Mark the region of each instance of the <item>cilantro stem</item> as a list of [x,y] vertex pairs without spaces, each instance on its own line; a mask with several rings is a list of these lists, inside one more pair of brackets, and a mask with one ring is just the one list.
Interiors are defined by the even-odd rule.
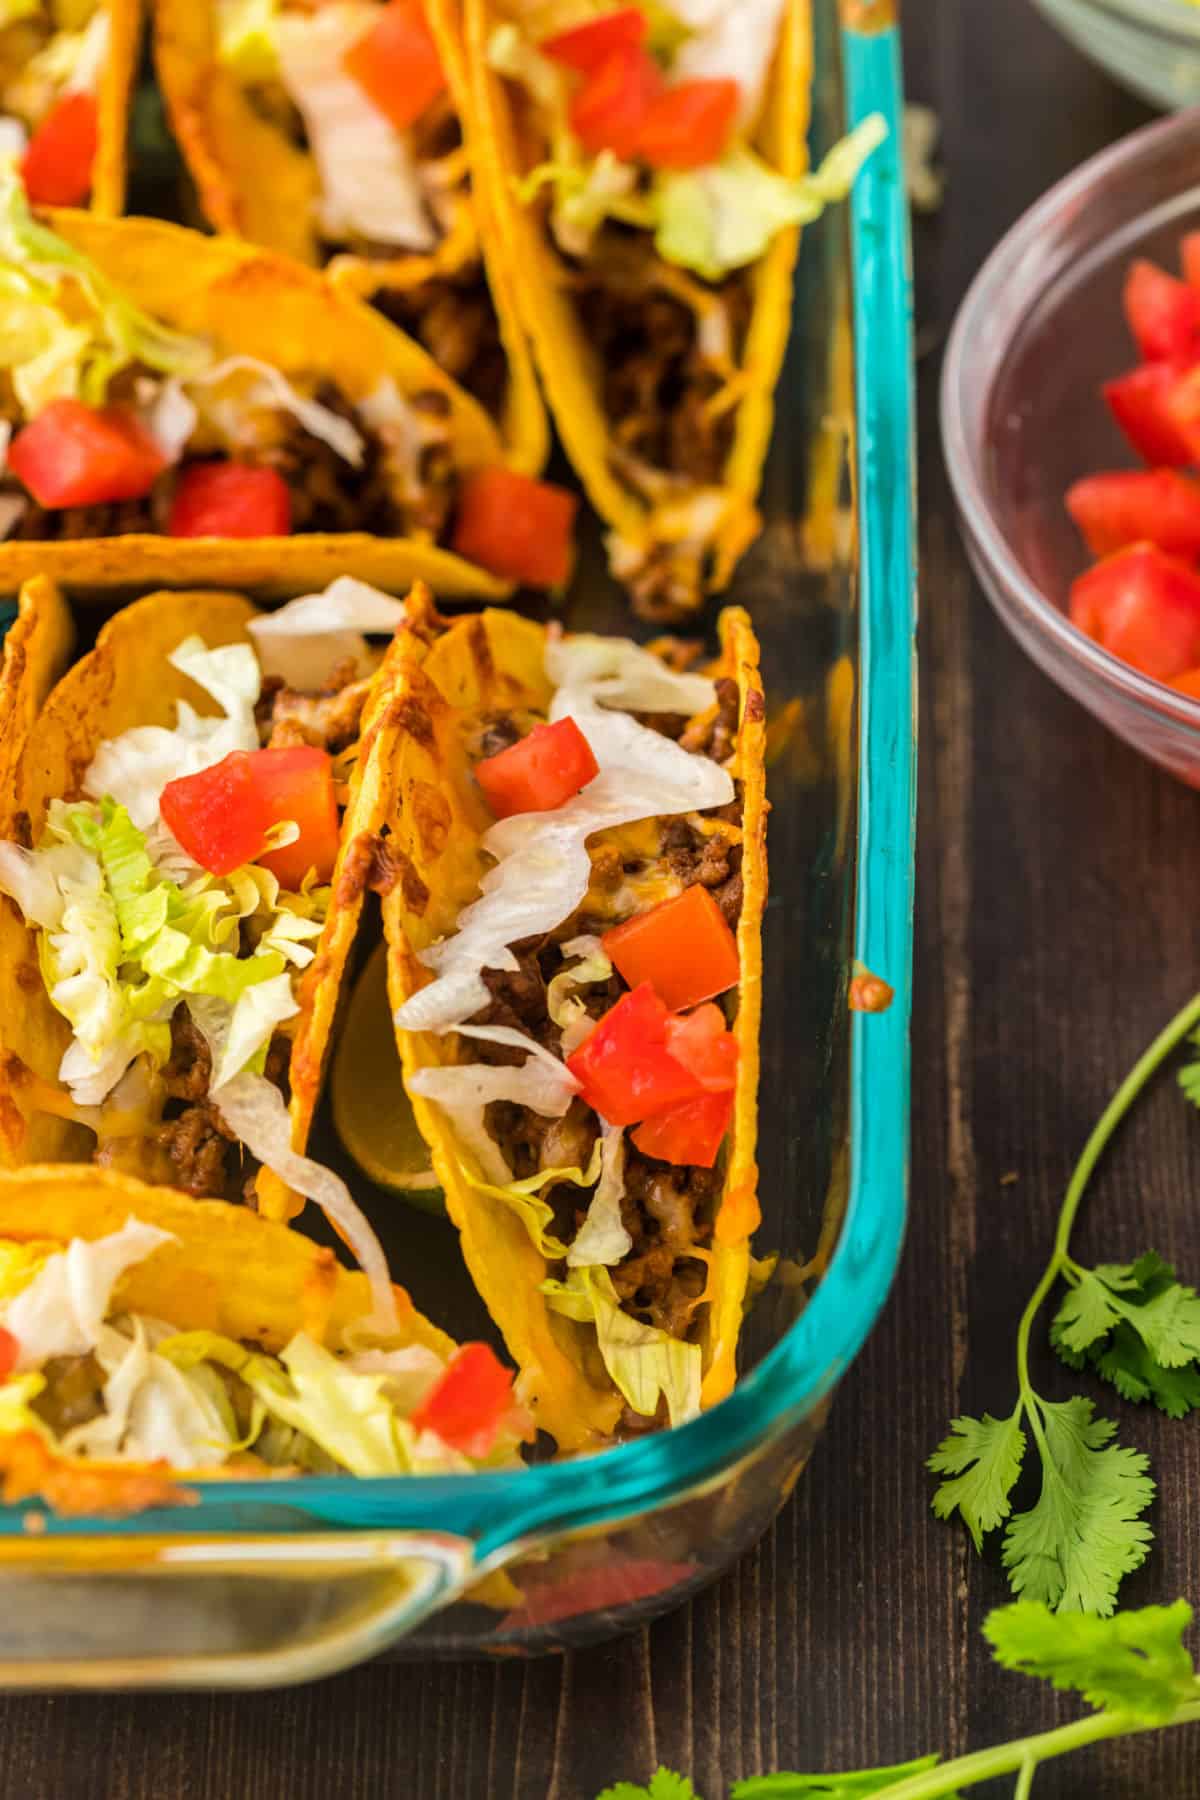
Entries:
[[931,1800],[993,1777],[1019,1772],[1020,1780],[1013,1800],[1023,1800],[1029,1794],[1033,1771],[1043,1762],[1109,1738],[1200,1722],[1200,1698],[1183,1703],[1170,1718],[1153,1723],[1132,1712],[1106,1710],[1070,1724],[1003,1745],[965,1755],[877,1790],[876,1800]]
[[1028,1349],[1033,1324],[1045,1300],[1069,1262],[1070,1235],[1091,1174],[1117,1128],[1154,1073],[1190,1030],[1200,1023],[1200,997],[1198,993],[1173,1018],[1140,1057],[1113,1096],[1087,1140],[1071,1176],[1062,1206],[1052,1254],[1018,1325],[1016,1350],[1020,1398],[1039,1448],[1045,1448],[1028,1369]]

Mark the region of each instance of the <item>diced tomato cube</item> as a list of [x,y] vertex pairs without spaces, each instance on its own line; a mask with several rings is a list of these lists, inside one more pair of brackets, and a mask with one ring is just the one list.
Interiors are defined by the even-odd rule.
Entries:
[[676,1012],[719,994],[738,983],[739,963],[735,938],[710,891],[698,884],[607,931],[601,939],[607,954],[631,988],[648,980],[668,1008]]
[[98,138],[98,111],[94,95],[78,90],[63,95],[35,129],[22,158],[21,173],[28,200],[37,205],[76,206],[88,199]]
[[1184,370],[1177,364],[1158,363],[1142,365],[1104,384],[1102,392],[1114,418],[1132,445],[1147,462],[1157,466],[1177,466],[1189,463],[1192,459],[1189,443],[1166,412],[1166,401]]
[[1180,374],[1164,392],[1162,406],[1164,416],[1177,431],[1182,442],[1186,445],[1191,462],[1200,461],[1200,366]]
[[291,497],[287,484],[276,469],[220,460],[192,464],[183,471],[173,497],[166,534],[177,537],[213,537],[254,539],[289,535],[291,527]]
[[631,7],[611,12],[543,40],[538,47],[543,54],[572,68],[582,74],[588,74],[614,52],[639,48],[645,43],[648,27],[646,16],[639,8]]
[[55,509],[142,498],[167,464],[161,449],[133,414],[118,406],[94,409],[71,397],[54,400],[13,437],[7,456],[8,466],[42,507]]
[[1066,496],[1066,507],[1093,555],[1104,556],[1135,542],[1150,541],[1174,556],[1200,557],[1200,483],[1172,469],[1140,471],[1113,471],[1089,476],[1073,484]]
[[627,1126],[705,1091],[693,1074],[671,1055],[667,1045],[667,1030],[671,1015],[648,983],[643,983],[624,996],[601,1019],[582,1045],[567,1058],[567,1066],[581,1084],[582,1098],[610,1124]]
[[707,1003],[686,1014],[670,1019],[666,1029],[666,1043],[670,1054],[688,1070],[706,1092],[726,1092],[735,1085],[738,1065],[738,1044],[732,1033],[728,1030],[724,1014],[716,1004]]
[[566,490],[498,465],[474,472],[461,486],[452,540],[454,552],[500,576],[537,587],[554,588],[566,585],[573,563],[572,531],[578,504],[576,496]]
[[1072,584],[1069,613],[1074,623],[1114,655],[1153,678],[1167,682],[1200,664],[1200,577],[1188,566],[1168,556],[1152,544],[1138,544],[1105,559]]
[[[159,803],[162,819],[181,846],[200,866],[221,877],[252,860],[269,869],[286,889],[298,890],[310,872],[321,882],[329,879],[336,859],[339,831],[331,758],[325,750],[307,745],[229,754],[215,765],[166,784]],[[285,820],[297,823],[300,837],[264,855],[263,846],[271,827]]]
[[1191,698],[1200,699],[1200,667],[1186,671],[1184,674],[1172,678],[1169,684],[1173,689]]
[[317,746],[300,745],[250,752],[256,783],[271,825],[287,819],[299,826],[299,837],[290,843],[260,855],[257,860],[289,890],[298,891],[311,873],[319,883],[328,881],[333,872],[339,846],[339,821],[330,753]]
[[651,104],[662,93],[663,80],[655,62],[643,48],[635,47],[615,50],[590,72],[569,106],[569,124],[586,152],[594,156],[607,149],[623,160],[634,157]]
[[600,769],[589,743],[573,719],[566,717],[550,724],[535,725],[527,736],[503,751],[476,764],[475,775],[494,814],[501,819],[517,813],[549,811],[565,803],[596,777]]
[[654,168],[685,170],[704,166],[719,161],[728,143],[740,104],[740,86],[736,80],[712,78],[687,81],[668,88],[651,101],[637,139],[637,155]]
[[399,131],[411,126],[447,86],[439,52],[419,0],[391,0],[380,9],[375,23],[344,53],[343,66],[372,102]]
[[502,1422],[512,1406],[512,1372],[503,1366],[489,1347],[477,1342],[460,1347],[447,1364],[444,1372],[410,1417],[416,1431],[430,1430],[463,1455],[481,1459],[491,1451]]
[[1148,362],[1193,357],[1200,351],[1200,293],[1146,259],[1137,259],[1130,266],[1123,289],[1123,303],[1128,323],[1140,353]]
[[632,1141],[645,1155],[676,1165],[712,1168],[732,1117],[733,1097],[732,1092],[714,1093],[710,1092],[679,1104],[647,1119],[632,1131]]
[[214,875],[223,876],[259,856],[272,821],[254,776],[250,752],[232,752],[211,767],[166,783],[160,798],[160,814],[169,831],[192,859]]
[[16,1367],[20,1354],[20,1347],[17,1339],[8,1329],[0,1326],[0,1380],[6,1378]]
[[1200,231],[1194,231],[1185,235],[1181,242],[1181,262],[1184,278],[1190,287],[1200,290]]

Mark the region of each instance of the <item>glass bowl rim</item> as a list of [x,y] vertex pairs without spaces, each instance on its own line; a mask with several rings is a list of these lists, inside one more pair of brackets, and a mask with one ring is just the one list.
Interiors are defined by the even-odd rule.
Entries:
[[[957,310],[947,345],[940,385],[940,425],[945,465],[965,532],[987,573],[1034,628],[1057,651],[1146,712],[1181,723],[1200,734],[1200,701],[1176,692],[1112,655],[1079,629],[1026,573],[995,517],[981,455],[977,455],[968,421],[972,411],[982,421],[996,381],[993,375],[987,395],[979,396],[970,368],[975,343],[987,321],[995,317],[997,299],[1011,287],[1013,275],[1046,232],[1054,228],[1064,214],[1074,214],[1096,186],[1155,154],[1163,144],[1193,134],[1200,152],[1200,108],[1149,123],[1090,158],[1046,191],[1006,232],[978,270]],[[1007,343],[994,361],[997,372],[1044,289],[1040,288],[1014,316]]]
[[[1200,5],[1190,5],[1187,0],[1067,0],[1081,12],[1106,13],[1115,15],[1137,26],[1151,29],[1159,36],[1175,39],[1182,43],[1194,43],[1200,50]],[[1049,10],[1054,11],[1064,0],[1049,0]]]

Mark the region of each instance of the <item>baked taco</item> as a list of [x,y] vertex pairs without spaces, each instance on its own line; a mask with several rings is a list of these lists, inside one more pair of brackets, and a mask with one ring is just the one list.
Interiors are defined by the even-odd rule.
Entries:
[[388,846],[399,877],[383,899],[389,983],[404,1076],[472,1276],[507,1341],[534,1417],[566,1450],[688,1416],[730,1390],[757,1209],[755,1147],[762,914],[766,887],[763,709],[756,640],[740,608],[722,613],[720,658],[702,674],[682,669],[678,644],[643,651],[627,640],[565,635],[493,610],[449,625],[416,593],[380,681],[393,687],[392,730],[379,733],[372,754],[386,764]]
[[0,148],[20,156],[22,177],[30,199],[39,205],[90,206],[105,216],[119,216],[124,207],[127,133],[131,95],[139,54],[142,10],[140,0],[10,0],[0,11]]
[[0,169],[0,282],[10,294],[0,358],[0,422],[10,433],[0,490],[0,589],[40,572],[83,586],[200,582],[293,593],[345,573],[401,590],[422,573],[451,593],[502,596],[515,578],[557,586],[568,574],[574,498],[504,466],[499,432],[478,404],[440,372],[422,349],[371,309],[329,287],[319,274],[266,251],[151,220],[111,221],[64,209],[33,218],[12,165]]
[[160,0],[154,10],[154,58],[173,129],[194,178],[203,210],[213,227],[327,268],[333,281],[366,298],[407,331],[501,424],[512,464],[530,474],[540,470],[549,447],[545,414],[504,260],[490,255],[461,130],[465,77],[459,45],[416,0],[340,0],[316,7],[299,0]]
[[528,1422],[512,1398],[510,1373],[482,1343],[460,1348],[419,1313],[399,1286],[372,1294],[365,1279],[290,1228],[217,1201],[200,1201],[114,1173],[53,1165],[0,1176],[0,1496],[10,1503],[36,1496],[63,1514],[125,1513],[197,1498],[179,1483],[217,1478],[347,1472],[357,1475],[451,1473],[514,1463]]
[[883,131],[873,119],[811,175],[804,174],[812,58],[808,0],[763,0],[748,9],[700,0],[663,0],[614,10],[607,0],[431,0],[447,32],[458,30],[467,64],[476,161],[562,441],[596,509],[609,526],[609,563],[645,617],[669,620],[696,609],[705,590],[720,590],[761,526],[755,503],[772,426],[773,395],[788,338],[799,227],[846,191],[858,164]]
[[304,1156],[343,976],[368,884],[381,881],[382,780],[367,752],[378,725],[373,656],[362,633],[391,633],[403,605],[349,579],[267,615],[233,592],[154,593],[114,614],[90,651],[50,686],[66,608],[56,588],[42,577],[27,585],[3,652],[4,738],[13,737],[0,809],[0,1162],[5,1166],[88,1161],[205,1197],[249,1200],[278,1217],[316,1199],[368,1271],[382,1265],[373,1235],[337,1176]]

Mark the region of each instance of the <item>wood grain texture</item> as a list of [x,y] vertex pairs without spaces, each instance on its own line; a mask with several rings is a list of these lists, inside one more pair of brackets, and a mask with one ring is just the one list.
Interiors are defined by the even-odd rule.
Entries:
[[[1049,685],[1006,637],[971,580],[955,532],[936,431],[937,352],[956,303],[990,244],[1053,179],[1146,115],[1053,35],[1025,0],[908,0],[909,92],[940,111],[950,180],[943,212],[917,229],[918,319],[931,350],[920,365],[923,594],[922,756],[912,1221],[900,1280],[882,1321],[844,1387],[799,1492],[758,1551],[689,1608],[618,1645],[534,1665],[374,1666],[304,1690],[259,1696],[20,1698],[0,1702],[0,1793],[8,1800],[309,1800],[587,1800],[617,1776],[645,1777],[658,1760],[691,1771],[705,1800],[722,1800],[732,1777],[773,1768],[833,1768],[983,1744],[1069,1716],[1070,1704],[989,1666],[977,1627],[1005,1590],[995,1565],[970,1555],[964,1534],[932,1520],[922,1460],[952,1412],[1011,1404],[1011,1329],[1045,1254],[1062,1185],[1088,1126],[1135,1054],[1195,984],[1200,951],[1200,799],[1141,762]],[[1125,1254],[1151,1243],[1200,1274],[1200,1123],[1164,1084],[1138,1113],[1103,1173],[1082,1228],[1082,1249]],[[1127,1435],[1150,1451],[1163,1488],[1153,1560],[1124,1590],[1132,1603],[1200,1593],[1194,1497],[1200,1490],[1198,1430],[1127,1410]],[[1040,1800],[1199,1800],[1200,1738],[1178,1734],[1102,1750],[1039,1777]],[[1065,1374],[1042,1364],[1049,1391],[1067,1393]]]

